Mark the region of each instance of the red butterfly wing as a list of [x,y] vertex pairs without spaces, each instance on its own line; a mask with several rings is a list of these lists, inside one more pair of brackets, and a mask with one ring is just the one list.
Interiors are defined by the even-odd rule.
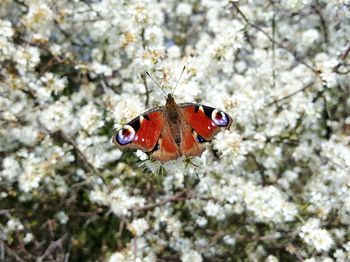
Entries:
[[130,148],[139,149],[145,152],[152,151],[156,145],[162,131],[165,121],[165,117],[163,107],[152,109],[140,115],[132,120],[128,123],[113,136],[113,141],[119,149],[123,149]]
[[200,142],[203,140],[209,141],[219,132],[221,128],[229,129],[229,128],[232,123],[232,118],[226,113],[218,109],[204,105],[188,103],[178,104],[182,110],[183,116],[189,125],[195,130],[198,135],[196,139]]
[[180,155],[179,149],[176,144],[172,136],[170,128],[168,123],[165,123],[163,127],[158,141],[151,154],[152,158],[158,160],[163,163],[167,161],[176,159],[181,156]]
[[183,119],[182,130],[182,142],[180,148],[182,154],[186,156],[199,156],[204,152],[206,148],[204,144],[202,143],[207,142],[203,139],[201,139],[197,132],[184,120]]
[[202,154],[205,150],[205,145],[203,144],[204,140],[198,141],[198,135],[186,121],[180,120],[179,124],[181,135],[181,143],[178,147],[175,142],[171,133],[171,129],[169,123],[165,123],[159,139],[157,144],[151,154],[152,158],[160,161],[163,163],[170,160],[174,160],[178,158],[183,155],[188,156],[198,156]]

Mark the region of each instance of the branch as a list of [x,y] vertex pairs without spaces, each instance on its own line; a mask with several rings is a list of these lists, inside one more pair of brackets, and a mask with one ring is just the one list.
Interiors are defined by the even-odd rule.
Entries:
[[[3,245],[5,249],[5,254],[7,253],[9,255],[14,258],[15,258],[15,261],[21,262],[25,262],[18,254],[9,247],[2,241],[1,242]],[[5,258],[6,260],[6,257]]]
[[16,210],[12,208],[13,209],[1,209],[0,212],[0,216],[4,215],[8,218],[11,218],[11,216],[10,212],[14,212]]
[[321,8],[316,4],[320,4],[318,2],[317,0],[315,5],[313,5],[311,6],[319,17],[322,31],[323,31],[323,35],[325,44],[328,44],[329,40],[328,33],[327,23],[322,13]]
[[266,105],[265,107],[268,107],[272,105],[282,101],[288,99],[298,93],[301,92],[314,85],[314,82],[313,81],[307,84],[303,87],[301,89],[297,90],[286,96],[279,99],[275,100],[272,102]]
[[319,77],[320,71],[314,68],[303,60],[302,58],[297,55],[295,51],[290,50],[289,48],[285,46],[281,43],[277,41],[261,28],[257,25],[249,21],[249,20],[245,15],[240,9],[238,6],[238,3],[234,1],[231,1],[231,3],[246,23],[257,30],[265,35],[271,42],[275,44],[279,47],[285,50],[292,55],[295,59],[296,60],[307,67],[308,68],[315,74]]
[[185,188],[185,189],[157,203],[151,204],[144,206],[137,206],[132,208],[132,210],[137,211],[144,211],[152,209],[159,206],[162,206],[169,202],[175,202],[190,198],[186,194],[192,190],[192,188]]
[[66,239],[68,235],[68,233],[67,233],[62,236],[62,237],[55,241],[50,244],[45,251],[44,254],[37,259],[37,262],[41,262],[43,260],[48,256],[54,253],[58,248],[62,248],[63,244],[63,243]]
[[256,166],[257,170],[259,171],[261,175],[262,183],[263,186],[267,185],[267,182],[265,174],[265,170],[266,170],[264,166],[260,163],[257,160],[254,154],[250,153],[246,155],[248,156],[246,157],[249,157],[253,161]]
[[54,139],[58,137],[61,140],[72,146],[77,157],[83,164],[83,169],[84,167],[85,171],[91,172],[95,174],[97,174],[97,172],[94,166],[88,161],[86,156],[85,155],[79,148],[73,139],[62,130],[59,130],[55,132],[52,132],[48,130],[47,131],[52,138]]
[[344,61],[347,57],[350,52],[350,44],[348,44],[348,45],[344,52],[341,54],[340,59],[341,60],[337,65],[333,67],[332,71],[335,72],[339,73],[338,70],[343,64],[344,66]]

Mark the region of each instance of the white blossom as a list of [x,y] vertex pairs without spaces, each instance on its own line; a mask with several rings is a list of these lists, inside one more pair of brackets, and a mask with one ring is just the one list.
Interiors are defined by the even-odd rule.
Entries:
[[23,237],[23,242],[26,244],[30,243],[34,238],[33,234],[31,233],[26,233],[24,239]]
[[22,223],[17,219],[10,219],[9,221],[8,219],[6,226],[4,230],[4,232],[8,234],[8,233],[18,230],[20,231],[24,229],[24,227]]
[[184,262],[199,262],[203,261],[202,256],[198,252],[194,250],[189,250],[191,251],[187,252],[181,256],[181,261]]
[[128,215],[128,210],[132,208],[137,206],[141,206],[142,207],[144,205],[145,201],[143,198],[130,196],[123,188],[119,188],[110,193],[109,197],[109,201],[111,209],[114,214],[119,217]]
[[81,126],[90,134],[92,134],[98,130],[98,128],[102,127],[105,123],[101,120],[102,118],[102,112],[98,110],[96,106],[90,103],[85,106],[80,110],[78,114],[79,116],[79,121]]
[[270,186],[262,189],[251,185],[247,185],[245,189],[245,201],[246,207],[249,211],[253,212],[257,221],[263,221],[267,222],[269,221],[277,223],[281,223],[285,221],[293,221],[298,212],[296,206],[292,203],[285,200],[281,192],[274,187]]
[[128,229],[136,236],[140,236],[144,234],[144,232],[148,230],[149,228],[149,226],[146,220],[144,219],[135,219],[137,220],[133,220],[131,224],[128,225]]
[[69,218],[65,212],[64,211],[60,211],[60,212],[55,215],[57,216],[55,216],[58,221],[62,224],[66,224],[68,222]]
[[12,157],[7,157],[3,160],[2,165],[3,163],[3,169],[0,173],[3,180],[4,179],[10,182],[14,182],[18,177],[21,173],[21,169],[19,163]]
[[321,229],[320,226],[320,220],[312,218],[306,222],[306,224],[301,227],[299,235],[307,244],[312,246],[313,247],[319,252],[326,251],[326,252],[334,245],[334,241],[330,234],[325,229]]
[[57,95],[58,94],[63,91],[66,86],[67,79],[65,78],[60,78],[55,75],[51,73],[45,73],[45,75],[44,75],[40,78],[43,83],[45,84],[47,89],[52,90],[53,94]]

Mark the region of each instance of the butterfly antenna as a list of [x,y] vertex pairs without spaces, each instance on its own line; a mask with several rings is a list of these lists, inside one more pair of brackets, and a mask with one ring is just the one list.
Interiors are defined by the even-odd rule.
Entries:
[[186,66],[184,66],[180,75],[179,79],[178,79],[174,89],[172,93],[172,95],[173,95],[178,85],[178,84],[180,81],[185,70]]
[[166,96],[167,96],[167,94],[165,90],[156,82],[148,72],[146,72],[146,73],[157,86],[163,91]]

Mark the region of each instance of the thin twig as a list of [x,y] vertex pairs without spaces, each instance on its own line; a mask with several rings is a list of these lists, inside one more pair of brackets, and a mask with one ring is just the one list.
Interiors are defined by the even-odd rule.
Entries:
[[319,17],[322,31],[323,31],[323,35],[325,44],[327,45],[329,41],[328,32],[327,23],[323,15],[320,7],[318,1],[316,1],[316,5],[312,5],[312,7],[315,11],[316,13]]
[[145,106],[148,107],[149,105],[149,91],[146,79],[146,75],[141,73],[141,77],[143,81],[144,86],[146,91],[146,97]]
[[292,55],[295,59],[296,60],[307,67],[308,68],[315,74],[318,76],[319,76],[320,71],[314,68],[303,60],[302,58],[297,55],[295,51],[291,50],[287,47],[283,45],[283,44],[279,42],[274,40],[268,33],[257,25],[249,21],[249,20],[241,10],[239,7],[237,2],[231,1],[231,3],[234,7],[236,10],[247,24],[259,31],[267,37],[270,41],[274,43],[279,47],[285,50]]
[[0,240],[0,261],[5,261],[5,252],[4,241]]
[[274,104],[282,101],[288,99],[298,93],[301,92],[314,85],[314,82],[313,81],[307,84],[303,87],[301,89],[297,90],[286,96],[279,99],[275,100],[272,102],[266,105],[265,107],[268,107]]
[[[25,262],[20,256],[4,243],[3,244],[5,249],[5,253],[6,253],[12,257],[16,259],[14,260],[20,262]],[[6,260],[6,257],[5,258]]]
[[340,57],[340,61],[337,65],[333,67],[332,71],[335,72],[339,73],[338,70],[344,63],[344,61],[347,57],[350,52],[350,45],[348,42],[348,45],[344,52],[342,53]]
[[87,158],[84,153],[80,150],[78,146],[73,139],[62,130],[59,130],[55,132],[51,132],[47,130],[51,137],[52,136],[54,138],[58,136],[61,140],[72,146],[78,158],[83,164],[84,169],[89,172],[91,172],[95,174],[97,174],[97,172],[95,168],[87,159]]
[[63,243],[66,239],[68,235],[68,233],[67,233],[62,236],[62,237],[55,241],[54,241],[51,243],[50,244],[45,251],[44,254],[37,259],[37,262],[41,262],[43,260],[48,256],[55,252],[57,248],[62,248],[63,244]]
[[25,8],[25,12],[28,12],[29,8],[27,4],[24,2],[26,1],[14,0],[14,2],[24,7]]
[[256,167],[259,171],[261,175],[262,183],[263,186],[267,185],[267,182],[265,174],[265,167],[260,163],[259,163],[254,154],[249,153],[249,154],[246,155],[249,157],[250,157],[256,166]]
[[137,211],[144,211],[155,208],[156,207],[164,205],[167,203],[172,202],[176,202],[185,199],[190,198],[185,196],[188,192],[192,190],[192,188],[185,188],[185,189],[157,203],[151,204],[144,206],[137,206],[132,208],[132,210]]
[[[272,26],[272,35],[273,39],[272,44],[272,89],[275,90],[276,86],[276,47],[275,43],[276,29],[276,15],[274,1],[270,1],[273,6]],[[276,106],[277,112],[278,110],[278,105],[277,101],[273,98]]]
[[15,211],[15,209],[3,209],[1,210],[0,211],[0,216],[3,215],[8,216],[6,217],[11,217],[10,211],[11,212]]

